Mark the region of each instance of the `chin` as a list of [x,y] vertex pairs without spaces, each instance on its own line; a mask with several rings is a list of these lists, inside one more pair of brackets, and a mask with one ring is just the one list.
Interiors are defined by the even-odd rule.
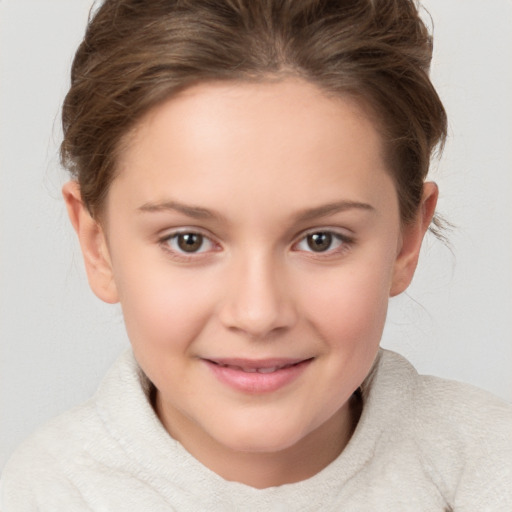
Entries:
[[280,452],[292,447],[301,441],[308,434],[299,431],[295,428],[286,428],[285,426],[271,425],[268,423],[257,428],[253,425],[249,429],[246,425],[236,432],[231,430],[227,437],[225,432],[222,438],[217,437],[217,441],[234,451],[238,452],[267,454]]

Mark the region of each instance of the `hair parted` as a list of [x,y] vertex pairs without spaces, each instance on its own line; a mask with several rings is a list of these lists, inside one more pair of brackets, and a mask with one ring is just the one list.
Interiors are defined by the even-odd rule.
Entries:
[[64,101],[62,117],[64,134],[61,150],[62,163],[79,183],[84,204],[94,216],[99,212],[116,172],[116,164],[127,136],[146,112],[179,91],[199,82],[216,81],[254,81],[278,78],[282,76],[296,76],[313,83],[329,93],[357,98],[373,112],[385,141],[390,170],[397,187],[402,221],[406,223],[415,216],[433,151],[444,143],[447,127],[445,110],[429,78],[429,70],[432,54],[432,39],[419,14],[419,8],[414,0],[104,0],[90,20],[84,39],[77,51],[72,68],[70,89]]

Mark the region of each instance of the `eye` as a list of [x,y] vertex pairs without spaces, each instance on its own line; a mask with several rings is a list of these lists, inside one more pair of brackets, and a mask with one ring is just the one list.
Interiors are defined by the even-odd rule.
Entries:
[[309,252],[322,253],[335,251],[350,241],[347,237],[331,231],[319,231],[310,233],[300,240],[296,246],[298,250]]
[[192,232],[180,232],[172,235],[163,240],[172,251],[179,253],[185,253],[189,254],[206,252],[212,250],[214,246],[213,242],[208,238],[200,233]]

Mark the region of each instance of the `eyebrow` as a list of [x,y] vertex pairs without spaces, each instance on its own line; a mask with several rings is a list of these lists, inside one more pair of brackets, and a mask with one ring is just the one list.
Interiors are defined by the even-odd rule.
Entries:
[[208,219],[221,218],[221,215],[211,210],[196,206],[183,204],[176,201],[166,201],[158,203],[146,203],[137,209],[141,212],[177,211],[192,218],[201,219]]
[[304,210],[298,214],[297,219],[299,222],[303,222],[312,220],[343,212],[348,210],[357,209],[371,212],[375,212],[375,208],[369,204],[357,201],[349,201],[345,200],[343,201],[335,202]]
[[[156,203],[146,203],[137,209],[141,212],[177,211],[189,217],[197,219],[219,219],[224,217],[220,214],[206,208],[185,204],[173,200]],[[367,203],[343,200],[344,201],[335,202],[304,210],[298,213],[295,219],[299,222],[304,222],[324,217],[349,210],[356,209],[372,212],[375,211],[374,207]]]

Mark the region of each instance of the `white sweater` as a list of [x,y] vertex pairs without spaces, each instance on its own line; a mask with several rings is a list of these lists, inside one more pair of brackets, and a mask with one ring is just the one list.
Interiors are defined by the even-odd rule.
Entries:
[[129,352],[121,357],[108,374],[95,396],[85,404],[56,419],[23,444],[11,459],[3,475],[2,512],[163,511],[349,511],[508,512],[512,512],[512,407],[492,396],[470,386],[418,374],[404,358],[391,352],[381,351],[372,371],[363,384],[363,412],[355,432],[341,455],[320,473],[302,482],[260,490],[238,483],[226,481],[202,465],[164,431],[149,402],[147,382]]

